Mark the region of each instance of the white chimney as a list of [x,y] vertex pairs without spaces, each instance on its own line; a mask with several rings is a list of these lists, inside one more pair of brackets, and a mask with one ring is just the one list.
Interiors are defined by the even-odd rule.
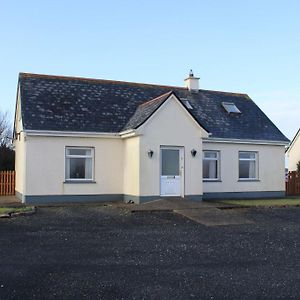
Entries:
[[195,78],[192,70],[190,70],[189,77],[184,80],[185,82],[185,86],[187,87],[189,91],[194,92],[198,92],[199,88],[199,79],[201,78],[196,77]]

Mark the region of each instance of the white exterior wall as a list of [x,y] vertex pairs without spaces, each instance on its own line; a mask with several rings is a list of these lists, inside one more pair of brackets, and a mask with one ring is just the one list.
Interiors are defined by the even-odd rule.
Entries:
[[119,172],[124,172],[123,181],[123,194],[128,195],[139,196],[140,190],[140,137],[133,137],[124,139],[124,170],[120,168]]
[[[123,194],[123,143],[122,139],[106,138],[55,137],[27,136],[26,141],[27,154],[26,175],[26,195],[68,195],[81,194],[85,195],[92,194]],[[96,183],[64,183],[65,179],[65,150],[66,146],[71,146],[94,147],[95,151],[94,168],[94,179]]]
[[15,188],[16,192],[20,194],[24,194],[25,192],[25,183],[24,185],[25,177],[26,157],[26,149],[24,139],[24,132],[23,134],[22,132],[16,141],[14,141],[15,153],[15,163],[16,177]]
[[[285,150],[284,146],[263,145],[245,144],[213,143],[203,142],[203,150],[216,150],[220,151],[220,170],[221,182],[203,182],[204,193],[227,192],[244,192],[257,191],[261,192],[266,191],[285,191],[285,165],[284,156]],[[254,151],[258,153],[258,181],[239,181],[239,151]]]
[[[162,105],[158,111],[154,113],[148,121],[142,125],[140,131],[141,135],[140,156],[141,171],[140,178],[140,196],[156,196],[160,195],[160,146],[180,146],[184,147],[184,158],[185,162],[184,171],[184,195],[202,195],[202,137],[207,135],[192,118],[189,114],[173,96]],[[147,154],[149,149],[154,151],[153,157],[149,158]],[[197,155],[193,158],[190,151],[193,149],[197,150]]]
[[296,171],[297,169],[297,164],[300,160],[300,140],[299,136],[300,136],[299,134],[295,139],[293,143],[289,149],[287,154],[288,162],[288,170],[291,171]]
[[14,139],[15,157],[15,163],[16,177],[15,188],[17,195],[17,196],[25,194],[25,180],[26,158],[26,151],[25,136],[23,131],[21,115],[20,114],[20,105],[19,92],[18,94],[15,121],[15,131],[17,135],[15,141]]

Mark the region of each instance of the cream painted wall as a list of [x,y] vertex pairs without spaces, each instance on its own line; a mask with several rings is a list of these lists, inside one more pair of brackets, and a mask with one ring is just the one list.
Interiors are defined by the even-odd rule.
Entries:
[[24,141],[24,133],[21,133],[18,139],[19,140],[14,141],[15,153],[15,162],[16,178],[15,189],[18,193],[23,194],[25,193],[25,189],[24,191],[25,186],[24,182],[25,178],[25,173],[26,153],[26,145]]
[[300,135],[298,135],[295,140],[292,146],[288,151],[287,155],[288,163],[288,170],[291,171],[296,171],[297,169],[297,164],[300,160]]
[[24,137],[22,122],[20,112],[20,104],[19,95],[18,97],[16,111],[15,126],[15,130],[18,135],[16,140],[14,140],[15,156],[15,163],[16,177],[15,190],[20,194],[25,194],[25,182],[24,184],[25,179],[26,157],[26,145]]
[[[27,136],[26,144],[27,150],[26,189],[26,195],[56,195],[89,194],[123,194],[123,142],[121,139],[105,138],[53,137]],[[94,174],[96,183],[64,183],[65,177],[65,146],[70,146],[95,147],[95,162]]]
[[[237,192],[260,191],[285,191],[285,165],[284,156],[285,150],[284,146],[257,145],[247,144],[211,143],[203,142],[203,150],[220,150],[220,166],[221,182],[203,182],[203,187],[204,193],[215,192]],[[258,165],[259,181],[243,181],[245,182],[238,181],[238,151],[258,151]]]
[[123,193],[127,195],[133,195],[138,196],[140,191],[140,137],[132,137],[124,139],[124,164],[123,171],[120,167],[120,172],[124,171],[123,182]]
[[[140,129],[141,137],[140,168],[142,171],[140,177],[140,192],[141,196],[155,196],[160,195],[160,146],[180,146],[184,147],[185,166],[184,173],[184,195],[202,195],[202,137],[208,134],[202,129],[199,126],[182,106],[173,95],[161,107]],[[196,157],[192,157],[190,151],[195,148],[198,151]],[[154,151],[153,157],[150,159],[147,154],[149,149]]]

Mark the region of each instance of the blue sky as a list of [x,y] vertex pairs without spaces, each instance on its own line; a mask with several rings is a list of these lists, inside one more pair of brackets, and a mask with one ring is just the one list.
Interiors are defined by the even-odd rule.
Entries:
[[300,88],[299,72],[300,68],[300,1],[262,0],[242,1],[238,0],[192,1],[147,0],[107,1],[46,0],[32,1],[0,0],[0,36],[1,40],[0,55],[0,110],[9,112],[13,118],[18,72],[24,72],[89,77],[181,86],[191,67],[201,79],[200,88],[247,93],[256,102],[287,137],[291,139],[300,126],[299,118]]

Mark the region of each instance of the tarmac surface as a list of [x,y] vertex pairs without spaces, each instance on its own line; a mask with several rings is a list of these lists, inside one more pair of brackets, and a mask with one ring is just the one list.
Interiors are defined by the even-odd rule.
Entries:
[[295,207],[289,208],[222,209],[224,219],[226,214],[238,214],[238,218],[247,220],[242,224],[205,225],[166,209],[160,211],[148,210],[133,212],[125,207],[93,206],[39,207],[35,215],[0,220],[0,299],[189,299],[300,299],[300,208]]

